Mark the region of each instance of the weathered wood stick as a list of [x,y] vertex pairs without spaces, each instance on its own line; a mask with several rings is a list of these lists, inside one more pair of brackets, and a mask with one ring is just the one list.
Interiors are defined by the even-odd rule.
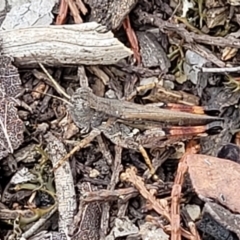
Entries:
[[0,38],[2,38],[2,54],[6,56],[13,57],[17,66],[27,66],[36,65],[37,62],[50,66],[54,66],[85,65],[102,65],[113,64],[126,57],[130,56],[132,52],[129,48],[125,47],[121,42],[116,39],[111,31],[107,31],[105,27],[95,22],[91,22],[87,23],[70,25],[57,25],[33,27],[0,31]]

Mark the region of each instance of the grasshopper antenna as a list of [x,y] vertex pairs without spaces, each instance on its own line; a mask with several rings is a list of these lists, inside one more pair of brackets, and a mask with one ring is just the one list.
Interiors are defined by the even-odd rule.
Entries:
[[38,62],[39,65],[44,72],[47,76],[50,82],[54,85],[55,89],[58,93],[62,95],[67,99],[69,100],[71,98],[62,88],[54,79],[49,73],[46,69],[42,64]]
[[50,96],[54,98],[62,101],[68,104],[69,105],[73,106],[72,103],[71,103],[67,100],[65,99],[51,94],[42,92],[40,91],[35,90],[31,90],[31,92],[35,92],[45,95]]

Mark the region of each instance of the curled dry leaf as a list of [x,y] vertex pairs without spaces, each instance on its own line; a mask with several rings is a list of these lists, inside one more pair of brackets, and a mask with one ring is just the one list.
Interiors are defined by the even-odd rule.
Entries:
[[13,150],[17,149],[23,141],[23,137],[24,125],[18,116],[16,107],[15,106],[14,98],[21,92],[21,80],[20,80],[17,68],[11,64],[11,58],[5,57],[0,57],[0,159],[6,157],[9,153],[13,153]]
[[239,190],[240,179],[239,178],[240,169],[240,165],[232,161],[226,159],[222,159],[205,155],[191,154],[186,156],[186,160],[188,167],[189,174],[194,188],[199,197],[205,200],[208,198],[213,199],[222,205],[226,207],[235,213],[240,213]]

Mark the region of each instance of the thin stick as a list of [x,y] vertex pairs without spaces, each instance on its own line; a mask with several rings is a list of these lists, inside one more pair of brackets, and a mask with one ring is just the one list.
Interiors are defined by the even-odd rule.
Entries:
[[199,68],[202,72],[207,73],[219,73],[232,72],[236,72],[240,71],[240,66],[236,66],[238,67],[231,67],[215,68],[209,68],[203,67]]
[[65,0],[61,0],[61,1],[59,9],[59,13],[56,20],[56,25],[61,25],[65,22],[68,10],[68,4]]
[[80,150],[80,149],[84,147],[91,142],[94,138],[100,134],[100,131],[96,129],[95,129],[91,131],[89,135],[78,143],[73,149],[58,162],[56,166],[54,166],[52,171],[56,171],[61,165],[62,167],[62,164],[76,152]]

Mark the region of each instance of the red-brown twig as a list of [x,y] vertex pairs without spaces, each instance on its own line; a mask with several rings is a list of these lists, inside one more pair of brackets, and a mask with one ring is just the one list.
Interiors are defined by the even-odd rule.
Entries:
[[125,30],[130,44],[134,54],[134,56],[138,64],[141,62],[141,59],[139,51],[138,41],[136,35],[131,26],[129,16],[127,16],[123,23],[123,27]]
[[59,6],[59,11],[56,21],[56,25],[61,25],[65,23],[68,10],[68,2],[67,4],[66,0],[61,0],[60,7]]
[[[184,181],[184,176],[186,173],[188,168],[185,160],[186,156],[190,153],[196,153],[197,151],[197,147],[198,147],[194,141],[193,141],[188,144],[188,145],[185,153],[181,159],[178,165],[177,173],[175,178],[174,185],[172,189],[171,198],[172,196],[171,205],[171,227],[172,225],[171,232],[171,240],[181,240],[181,234],[182,232],[183,235],[183,231],[181,232],[180,219],[180,203],[182,186]],[[198,239],[190,235],[193,235],[186,232],[187,235],[194,239]]]

